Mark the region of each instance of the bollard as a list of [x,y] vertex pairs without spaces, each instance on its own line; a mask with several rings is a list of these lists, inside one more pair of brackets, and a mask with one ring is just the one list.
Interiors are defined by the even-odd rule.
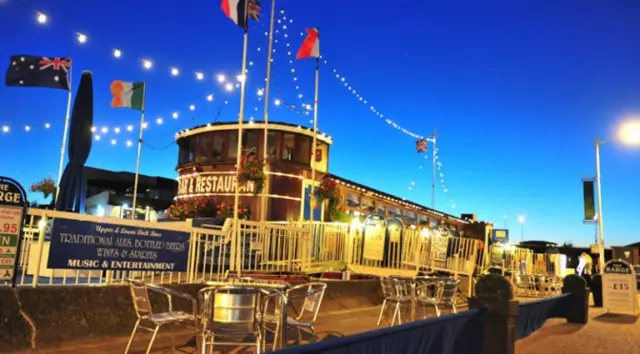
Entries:
[[519,302],[514,300],[512,287],[509,281],[501,275],[493,274],[482,276],[478,281],[475,288],[476,296],[469,298],[469,308],[483,308],[487,309],[483,353],[488,354],[514,354],[515,350],[516,334],[516,326]]
[[586,282],[583,278],[576,275],[569,275],[564,278],[563,283],[563,288],[562,290],[563,294],[568,293],[570,297],[568,304],[567,321],[571,323],[587,324],[589,317],[589,290],[586,285]]

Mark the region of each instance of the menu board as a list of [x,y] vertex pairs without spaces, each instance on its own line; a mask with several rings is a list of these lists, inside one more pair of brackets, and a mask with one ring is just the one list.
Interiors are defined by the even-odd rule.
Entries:
[[638,314],[637,284],[635,272],[632,266],[627,262],[620,260],[613,260],[606,263],[603,275],[603,304],[607,311],[612,313],[633,314]]
[[431,258],[432,260],[445,262],[447,258],[447,253],[449,237],[438,236],[435,233],[432,239],[431,254]]
[[386,222],[385,218],[378,215],[369,215],[364,222],[364,234],[363,257],[365,259],[378,261],[382,261],[384,257],[384,248],[386,233]]

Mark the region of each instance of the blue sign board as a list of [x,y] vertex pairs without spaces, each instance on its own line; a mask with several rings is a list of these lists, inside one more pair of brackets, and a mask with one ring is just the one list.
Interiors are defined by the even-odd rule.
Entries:
[[115,224],[63,219],[56,219],[53,223],[48,263],[48,267],[54,269],[89,269],[112,270],[167,271],[186,271],[187,267],[190,233],[152,228],[133,227]]

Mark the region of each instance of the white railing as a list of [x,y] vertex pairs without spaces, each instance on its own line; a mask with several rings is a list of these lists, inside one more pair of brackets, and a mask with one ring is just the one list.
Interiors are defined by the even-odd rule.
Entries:
[[[414,228],[391,230],[378,242],[366,238],[361,227],[352,227],[344,223],[314,222],[258,222],[241,220],[235,228],[231,219],[227,219],[222,227],[193,227],[191,221],[165,222],[149,222],[37,209],[28,209],[18,260],[17,286],[75,285],[99,285],[122,284],[130,277],[141,278],[152,283],[164,284],[175,283],[200,283],[206,280],[225,278],[228,274],[257,273],[300,273],[307,274],[349,270],[353,272],[379,276],[438,271],[443,271],[471,279],[477,264],[482,265],[482,241],[459,237],[443,237],[436,233]],[[132,227],[151,228],[189,233],[188,257],[186,271],[130,271],[50,269],[48,265],[52,219],[63,219],[115,224]],[[525,258],[529,263],[531,258],[525,251],[517,252],[509,259],[510,264]]]

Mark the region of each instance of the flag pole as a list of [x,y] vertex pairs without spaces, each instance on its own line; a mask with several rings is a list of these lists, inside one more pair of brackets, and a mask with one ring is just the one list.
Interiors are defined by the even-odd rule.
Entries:
[[60,184],[62,176],[66,150],[66,144],[70,121],[71,106],[72,96],[72,66],[70,60],[69,70],[69,74],[68,81],[69,85],[67,103],[65,119],[60,156],[59,167],[57,182],[56,193],[54,199],[54,205],[57,200],[59,195],[60,188]]
[[140,166],[142,145],[143,141],[143,134],[145,122],[145,107],[146,87],[146,83],[143,83],[143,87],[142,108],[141,113],[138,144],[137,151],[136,168],[134,180],[134,186],[132,206],[132,214],[131,219],[135,221],[137,202],[138,186]]
[[[264,129],[263,146],[263,174],[266,181],[270,181],[267,176],[268,170],[267,166],[268,164],[268,129],[269,117],[268,113],[269,103],[271,67],[273,39],[275,15],[275,10],[276,0],[271,0],[271,7],[269,37],[267,62],[265,86],[263,116]],[[260,221],[264,221],[266,219],[267,199],[267,187],[268,183],[265,183],[262,188],[260,208]]]
[[[242,156],[242,142],[245,101],[246,83],[247,82],[246,71],[248,44],[248,25],[244,30],[244,35],[241,82],[240,105],[240,111],[238,117],[238,129],[236,167],[235,179],[234,198],[233,223],[234,227],[234,233],[236,236],[236,241],[232,243],[232,254],[235,254],[236,246],[237,243],[240,238],[238,223],[239,197],[239,186],[240,168]],[[235,267],[237,266],[238,273],[240,270],[239,264],[240,260],[240,257],[236,257]],[[235,266],[230,270],[234,270]]]
[[311,175],[311,184],[309,196],[310,214],[309,220],[312,225],[314,218],[314,212],[315,206],[313,201],[315,201],[314,194],[316,170],[316,161],[317,137],[318,106],[319,88],[319,57],[316,57],[315,78],[314,110],[313,123],[313,136],[311,158],[311,164],[312,168]]
[[432,191],[432,197],[431,206],[435,211],[435,195],[436,173],[436,169],[437,165],[436,161],[437,157],[436,133],[436,130],[434,127],[433,140],[432,138],[433,143],[432,172],[432,183],[431,187]]

